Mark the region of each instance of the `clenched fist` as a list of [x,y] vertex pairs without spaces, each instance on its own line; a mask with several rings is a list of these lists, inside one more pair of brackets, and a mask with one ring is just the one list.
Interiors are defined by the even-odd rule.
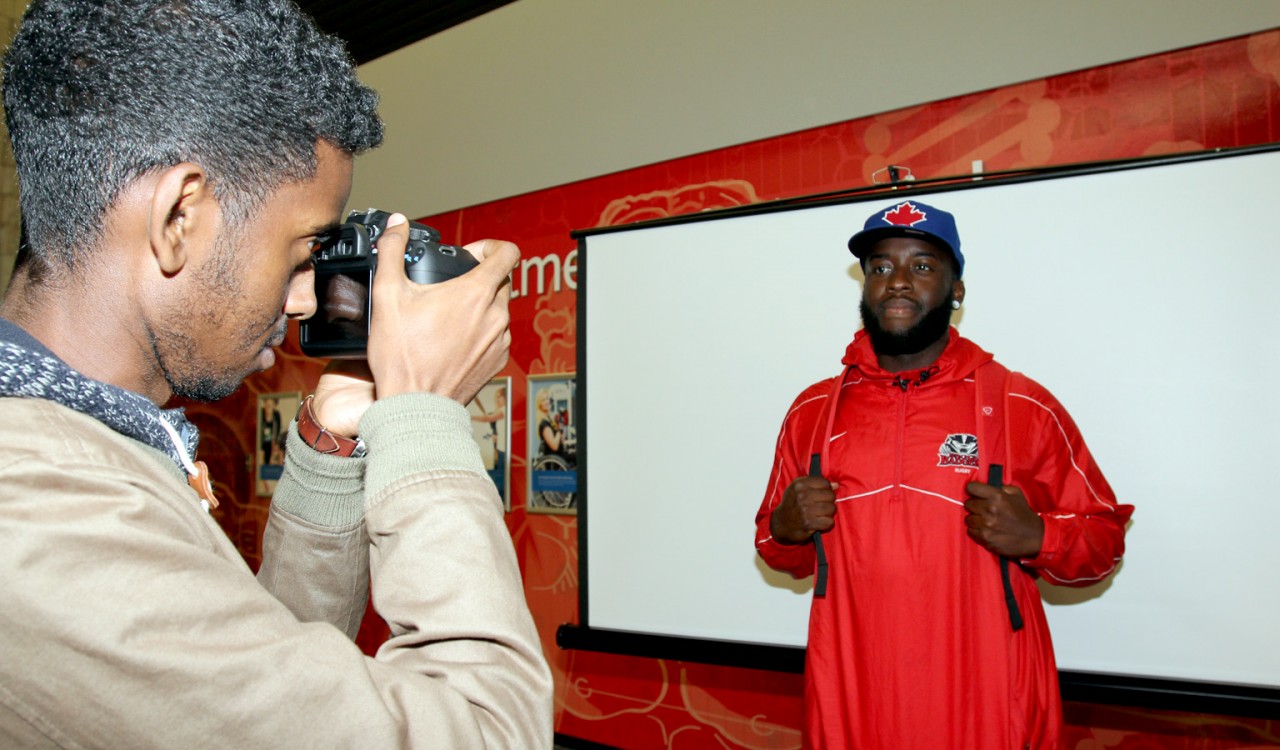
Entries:
[[826,531],[833,527],[836,509],[835,496],[835,484],[821,477],[805,476],[794,480],[786,490],[782,501],[773,512],[770,519],[770,531],[774,539],[786,544],[798,544],[810,541],[814,533]]

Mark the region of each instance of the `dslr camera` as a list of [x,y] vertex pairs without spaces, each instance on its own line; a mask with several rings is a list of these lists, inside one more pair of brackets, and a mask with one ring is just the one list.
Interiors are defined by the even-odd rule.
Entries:
[[[385,230],[391,213],[371,208],[363,212],[352,211],[346,222],[324,239],[313,254],[317,308],[316,314],[300,323],[301,348],[307,356],[346,359],[362,359],[366,357],[372,308],[372,282],[378,259],[377,242]],[[418,222],[409,221],[409,237],[404,256],[406,274],[412,281],[423,284],[437,283],[459,276],[479,264],[470,252],[459,246],[442,244],[437,230]]]

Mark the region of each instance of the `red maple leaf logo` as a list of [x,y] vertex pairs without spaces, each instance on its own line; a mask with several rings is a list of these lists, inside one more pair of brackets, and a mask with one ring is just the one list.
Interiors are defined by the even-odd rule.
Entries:
[[917,207],[908,201],[904,202],[896,206],[885,213],[883,217],[884,221],[892,225],[910,227],[926,219],[926,214],[918,209]]

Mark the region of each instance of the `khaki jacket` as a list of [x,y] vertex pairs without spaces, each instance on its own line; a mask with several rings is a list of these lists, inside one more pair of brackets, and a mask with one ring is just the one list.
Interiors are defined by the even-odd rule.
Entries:
[[[274,502],[260,584],[168,457],[70,409],[42,400],[0,398],[0,747],[121,748],[545,748],[551,745],[551,680],[525,600],[501,506],[471,441],[465,408],[445,399],[415,394],[375,403],[360,426],[370,451],[367,459],[339,459],[316,454],[291,435],[286,470]],[[365,657],[351,640],[364,609],[365,582],[371,579],[374,605],[393,632],[374,658]]]

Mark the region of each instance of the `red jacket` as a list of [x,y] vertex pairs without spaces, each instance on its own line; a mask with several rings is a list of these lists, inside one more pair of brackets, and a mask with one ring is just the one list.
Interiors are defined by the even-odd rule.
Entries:
[[[846,351],[844,375],[812,385],[796,398],[782,425],[769,485],[757,517],[756,549],[769,566],[803,578],[815,572],[814,545],[783,545],[769,536],[770,515],[793,480],[808,473],[810,454],[823,453],[823,477],[838,483],[835,527],[823,536],[830,572],[827,594],[813,600],[806,667],[806,747],[911,750],[992,750],[1057,747],[1062,722],[1056,668],[1040,596],[1031,575],[1013,569],[1012,583],[1026,627],[1014,633],[1005,604],[998,558],[967,537],[964,506],[967,482],[987,480],[963,449],[977,439],[974,370],[992,357],[952,329],[947,349],[927,372],[890,373],[880,369],[867,336],[860,331]],[[1083,587],[1106,577],[1120,561],[1131,506],[1119,505],[1068,414],[1045,388],[1020,377],[1006,400],[1010,465],[1005,467],[1005,484],[1019,487],[1046,524],[1042,552],[1022,565],[1053,583]],[[835,390],[840,393],[834,418],[829,415]]]

